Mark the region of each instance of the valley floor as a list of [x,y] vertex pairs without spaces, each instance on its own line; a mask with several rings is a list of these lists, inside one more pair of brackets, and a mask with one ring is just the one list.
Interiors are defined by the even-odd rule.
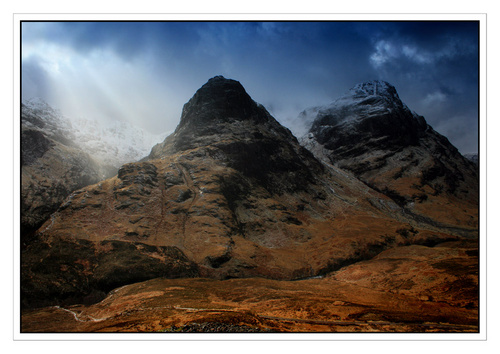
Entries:
[[477,247],[472,243],[458,243],[454,242],[433,247],[407,246],[385,251],[371,260],[360,262],[343,268],[322,278],[293,281],[281,281],[258,278],[219,280],[202,278],[180,279],[155,279],[114,289],[103,301],[89,306],[77,305],[62,307],[57,306],[25,311],[22,315],[22,333],[43,332],[47,333],[70,332],[154,332],[161,333],[194,332],[315,332],[431,332],[452,333],[479,332],[478,297]]

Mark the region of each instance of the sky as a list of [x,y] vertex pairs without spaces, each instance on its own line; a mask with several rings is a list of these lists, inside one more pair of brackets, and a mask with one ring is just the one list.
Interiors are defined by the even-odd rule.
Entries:
[[68,117],[94,119],[102,121],[125,120],[152,133],[172,132],[179,122],[183,106],[205,82],[218,74],[239,81],[254,100],[264,105],[271,114],[298,137],[306,133],[307,126],[298,118],[300,112],[310,107],[329,104],[356,84],[371,80],[384,80],[395,86],[401,99],[411,110],[424,117],[433,128],[445,136],[463,153],[478,152],[479,26],[477,22],[394,21],[390,22],[317,22],[23,22],[21,29],[21,73],[22,99],[41,98]]

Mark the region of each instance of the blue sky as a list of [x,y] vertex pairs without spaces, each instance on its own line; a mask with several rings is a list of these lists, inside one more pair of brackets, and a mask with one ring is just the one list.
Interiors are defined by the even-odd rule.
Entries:
[[182,107],[209,78],[220,75],[240,81],[252,98],[263,105],[284,125],[297,135],[304,133],[305,128],[297,118],[301,111],[312,106],[328,104],[359,82],[378,79],[387,81],[395,86],[401,98],[412,110],[421,115],[439,132],[445,135],[463,153],[478,151],[478,24],[474,22],[424,22],[22,22],[22,98],[40,97],[70,117],[83,117],[102,120],[126,120],[157,133],[174,130],[179,121]]

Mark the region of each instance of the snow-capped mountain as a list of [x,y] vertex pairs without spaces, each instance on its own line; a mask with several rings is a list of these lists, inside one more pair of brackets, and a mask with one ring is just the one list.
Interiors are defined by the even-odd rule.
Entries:
[[[300,140],[301,144],[326,163],[349,171],[366,184],[388,196],[408,213],[417,215],[428,224],[439,223],[463,227],[474,227],[477,220],[478,177],[475,169],[444,136],[438,133],[427,123],[423,117],[411,111],[400,99],[394,86],[384,81],[370,81],[356,85],[344,95],[328,105],[307,110],[304,114],[314,119],[308,133]],[[436,209],[443,213],[438,216]],[[454,198],[452,204],[448,198]]]
[[125,163],[137,161],[148,155],[152,146],[161,141],[168,135],[167,133],[155,135],[149,133],[142,129],[125,122],[115,122],[109,126],[105,126],[98,122],[84,119],[79,119],[72,122],[74,136],[76,140],[85,147],[87,152],[91,155],[107,164],[119,167]]
[[[373,143],[374,147],[379,148],[381,143],[395,144],[405,146],[409,143],[413,145],[428,127],[424,118],[411,111],[400,99],[394,87],[387,82],[375,80],[355,85],[345,94],[327,106],[311,108],[303,112],[302,116],[313,122],[309,132],[313,134],[316,140],[330,150],[349,145],[354,141],[359,141],[359,133],[365,138],[366,142]],[[335,134],[340,128],[344,134]],[[336,158],[339,158],[338,154],[344,152],[343,148],[342,151],[337,151]]]
[[139,128],[126,123],[117,123],[106,126],[100,122],[82,119],[71,120],[39,98],[24,101],[21,112],[21,132],[22,197],[21,228],[24,240],[54,213],[67,196],[74,191],[86,186],[91,185],[116,174],[120,166],[126,163],[137,161],[146,156],[153,145],[165,137],[152,135]]
[[122,164],[139,160],[148,155],[151,147],[165,138],[169,134],[152,134],[139,127],[133,125],[127,122],[115,122],[107,124],[99,121],[85,118],[70,119],[62,114],[59,110],[55,109],[39,98],[33,98],[22,103],[26,111],[22,124],[27,127],[35,127],[42,130],[49,137],[62,142],[75,144],[104,164],[119,168]]

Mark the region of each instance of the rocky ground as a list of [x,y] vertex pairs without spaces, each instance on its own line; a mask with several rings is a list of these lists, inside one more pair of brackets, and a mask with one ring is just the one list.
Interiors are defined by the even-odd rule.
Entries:
[[372,259],[342,268],[326,277],[293,281],[281,281],[259,278],[218,280],[203,278],[181,279],[155,279],[122,287],[111,291],[103,301],[92,305],[55,306],[26,311],[22,315],[22,332],[150,332],[167,333],[190,332],[379,332],[478,332],[477,244],[467,243],[447,243],[435,247],[419,246],[407,246],[389,250]]

